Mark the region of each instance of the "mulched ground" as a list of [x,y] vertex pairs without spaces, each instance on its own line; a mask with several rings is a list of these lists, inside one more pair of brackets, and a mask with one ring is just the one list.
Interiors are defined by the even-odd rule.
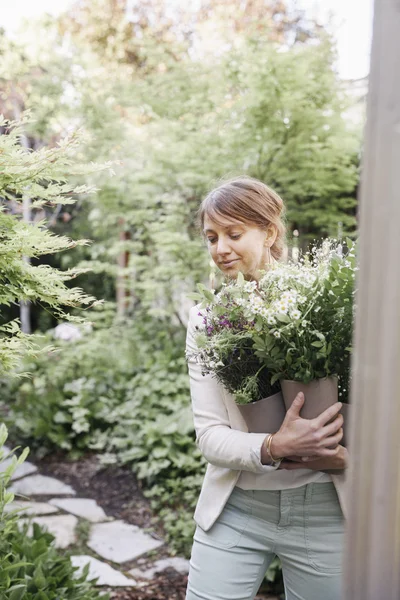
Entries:
[[[29,457],[39,468],[42,474],[55,477],[71,485],[77,491],[77,497],[85,497],[94,499],[103,508],[107,515],[149,530],[154,537],[164,539],[162,525],[156,522],[148,500],[144,497],[135,476],[129,468],[113,466],[103,467],[95,454],[88,454],[76,461],[67,460],[63,453],[54,453],[37,461],[33,455]],[[112,600],[185,600],[185,594],[188,576],[179,574],[173,569],[167,569],[153,578],[150,582],[144,581],[143,586],[132,589],[116,589],[111,593]],[[124,572],[136,566],[144,570],[154,561],[154,557],[147,559],[142,557],[137,560],[124,564]],[[274,595],[260,593],[255,600],[278,600]],[[157,553],[157,558],[164,558],[169,556],[168,549],[163,547]]]
[[32,457],[33,462],[38,465],[42,474],[55,477],[71,485],[77,492],[77,497],[85,497],[94,499],[101,506],[108,516],[120,519],[143,528],[152,528],[161,538],[163,534],[162,528],[154,523],[153,514],[148,501],[144,496],[134,475],[128,467],[109,466],[104,468],[95,454],[88,454],[76,461],[67,460],[62,453],[54,453],[41,459],[40,464]]

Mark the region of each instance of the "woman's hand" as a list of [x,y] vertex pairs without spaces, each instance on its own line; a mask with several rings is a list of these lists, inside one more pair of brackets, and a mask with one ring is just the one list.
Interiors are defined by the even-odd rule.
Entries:
[[320,471],[333,471],[346,469],[348,465],[348,451],[344,446],[338,445],[339,450],[336,455],[322,458],[318,457],[309,457],[305,462],[301,457],[295,456],[286,457],[289,459],[281,462],[279,469],[290,470],[303,469],[305,468]]
[[314,419],[304,419],[300,417],[300,411],[304,403],[304,395],[301,391],[294,400],[286,415],[280,430],[274,435],[271,445],[271,452],[274,457],[286,457],[290,456],[323,458],[334,457],[339,453],[340,449],[339,443],[343,436],[343,416],[338,414],[343,404],[338,402],[331,406]]

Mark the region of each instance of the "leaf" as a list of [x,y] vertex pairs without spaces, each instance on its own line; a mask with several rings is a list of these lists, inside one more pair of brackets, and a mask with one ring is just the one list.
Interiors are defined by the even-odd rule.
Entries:
[[240,271],[239,270],[237,277],[237,282],[240,286],[244,285],[245,281],[245,279],[243,273]]
[[187,294],[187,298],[188,298],[195,301],[196,303],[201,301],[203,298],[203,296],[201,294],[194,292]]
[[8,599],[11,600],[22,600],[27,589],[25,584],[18,584],[9,588],[9,592]]
[[290,317],[288,315],[284,314],[279,314],[279,312],[276,316],[276,317],[280,322],[285,323],[290,323],[291,321]]

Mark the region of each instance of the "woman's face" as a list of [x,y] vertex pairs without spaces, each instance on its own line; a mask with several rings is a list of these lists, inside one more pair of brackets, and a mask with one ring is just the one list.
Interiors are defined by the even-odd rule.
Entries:
[[236,277],[240,270],[247,278],[257,279],[260,270],[264,269],[269,260],[270,254],[269,248],[273,243],[275,236],[271,231],[263,231],[256,225],[245,223],[234,219],[220,218],[218,224],[206,215],[204,219],[204,233],[211,257],[220,270],[228,277]]

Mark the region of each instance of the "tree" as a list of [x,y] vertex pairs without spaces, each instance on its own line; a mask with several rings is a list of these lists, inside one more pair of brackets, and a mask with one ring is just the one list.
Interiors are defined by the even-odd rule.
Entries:
[[[44,220],[29,224],[21,220],[21,205],[26,195],[31,198],[33,209],[49,205],[74,203],[73,195],[91,193],[94,189],[87,186],[74,186],[66,182],[67,176],[93,173],[105,167],[93,164],[89,166],[75,164],[71,156],[79,147],[79,138],[75,135],[62,141],[57,148],[44,148],[28,153],[19,145],[19,140],[28,121],[26,118],[19,122],[0,119],[0,125],[4,132],[0,137],[0,315],[3,307],[22,300],[38,303],[61,318],[81,322],[83,317],[73,316],[65,311],[64,307],[76,308],[93,304],[96,300],[78,288],[68,288],[66,284],[82,272],[75,268],[64,272],[46,265],[35,265],[25,261],[24,257],[35,259],[43,255],[54,254],[88,242],[84,240],[74,241],[65,237],[52,234],[45,226]],[[0,365],[3,371],[10,371],[22,353],[35,350],[33,340],[20,332],[18,322],[14,320],[3,324],[0,329]]]
[[304,239],[337,234],[338,222],[343,222],[344,235],[354,235],[356,224],[355,212],[357,203],[355,191],[358,179],[358,159],[361,131],[342,116],[350,101],[342,92],[339,79],[333,69],[334,52],[330,40],[322,38],[318,44],[298,46],[281,53],[262,40],[251,40],[247,48],[230,68],[230,77],[232,93],[231,119],[227,123],[232,135],[226,135],[227,148],[233,164],[241,164],[243,169],[267,182],[281,194],[286,203],[290,228],[299,230]]

